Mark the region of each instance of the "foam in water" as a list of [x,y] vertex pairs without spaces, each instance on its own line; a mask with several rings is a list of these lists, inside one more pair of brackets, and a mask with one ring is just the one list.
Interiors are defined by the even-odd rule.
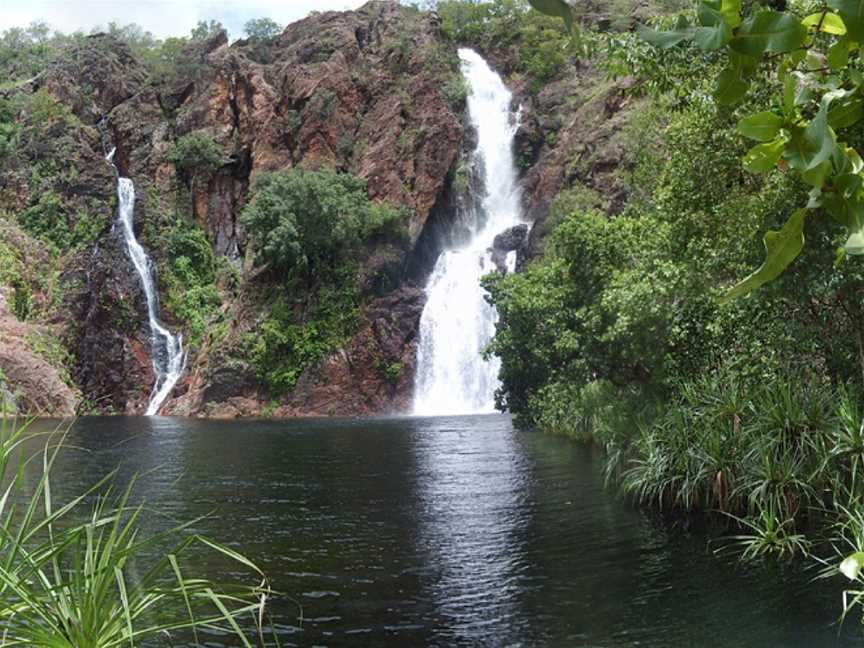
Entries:
[[[480,207],[469,214],[470,240],[465,246],[445,250],[440,254],[426,287],[427,301],[421,317],[417,373],[415,379],[414,414],[427,415],[485,413],[494,411],[494,393],[498,385],[500,362],[497,358],[483,359],[482,351],[494,334],[497,315],[493,307],[486,302],[480,282],[481,277],[495,269],[488,250],[496,234],[521,222],[521,196],[512,144],[519,123],[511,110],[512,95],[501,79],[475,51],[460,48],[461,70],[471,90],[468,100],[469,117],[479,136],[473,158],[482,168],[485,185]],[[515,265],[515,257],[508,256],[508,266]]]
[[[118,175],[118,197],[119,203],[118,216],[127,248],[127,252],[139,277],[145,295],[151,338],[151,354],[156,379],[146,412],[148,416],[157,414],[160,407],[171,391],[182,373],[185,363],[185,356],[182,344],[182,336],[172,334],[158,319],[158,300],[150,260],[134,234],[134,213],[135,191],[132,179],[122,177]],[[111,164],[116,148],[112,150],[105,159]]]

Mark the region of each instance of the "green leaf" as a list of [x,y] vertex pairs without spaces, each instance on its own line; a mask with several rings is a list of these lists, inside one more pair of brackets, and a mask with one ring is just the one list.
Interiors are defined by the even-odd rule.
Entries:
[[828,5],[839,13],[847,30],[847,34],[851,40],[858,42],[864,41],[864,4],[859,0],[829,0]]
[[856,174],[860,174],[863,169],[864,171],[864,161],[856,150],[850,147],[846,146],[843,151],[846,155],[847,159],[851,166],[852,173]]
[[656,47],[663,49],[668,49],[676,45],[685,40],[688,40],[694,37],[696,31],[683,16],[680,16],[674,29],[669,31],[658,31],[643,25],[637,25],[637,35],[643,40]]
[[741,16],[742,0],[721,0],[720,5],[720,11],[726,23],[733,29],[737,27],[741,24]]
[[827,117],[830,98],[825,98],[822,103],[819,112],[805,129],[797,128],[791,129],[791,138],[784,153],[785,158],[793,169],[803,172],[813,169],[830,158],[836,146],[834,134],[828,125]]
[[829,67],[833,70],[840,70],[846,67],[851,49],[851,42],[844,38],[838,41],[830,47],[827,56],[827,62]]
[[702,26],[695,30],[694,41],[699,48],[706,51],[711,51],[719,49],[726,45],[732,39],[732,32],[719,9],[714,8],[704,1],[698,5],[697,15]]
[[846,254],[851,255],[864,255],[864,227],[853,230],[843,247]]
[[826,178],[832,173],[832,165],[831,161],[827,160],[813,168],[802,172],[801,176],[803,181],[807,184],[815,188],[821,188],[824,184]]
[[823,206],[830,216],[842,225],[848,228],[853,227],[856,221],[854,214],[861,211],[862,207],[860,199],[860,192],[862,188],[862,177],[856,173],[847,173],[832,177],[832,187],[835,191],[824,192],[822,200]]
[[849,232],[849,236],[843,247],[847,255],[864,255],[864,203],[861,199],[860,188],[848,203],[849,206],[847,228]]
[[769,111],[765,111],[742,118],[737,124],[738,132],[747,137],[756,141],[765,142],[775,139],[784,123],[784,119]]
[[750,79],[757,68],[757,60],[731,51],[729,63],[718,76],[714,96],[718,103],[725,105],[731,105],[740,102],[746,94],[750,86]]
[[812,14],[802,20],[802,25],[809,29],[818,29],[823,32],[835,35],[845,35],[847,31],[846,27],[841,17],[836,13],[824,11]]
[[835,103],[828,113],[828,125],[835,129],[847,127],[857,123],[864,115],[864,99],[858,97],[852,96]]
[[539,12],[549,16],[563,19],[567,27],[568,31],[572,31],[573,23],[573,17],[572,10],[569,4],[563,0],[528,0],[530,5]]
[[763,239],[766,250],[766,258],[760,268],[729,290],[720,301],[727,302],[747,294],[778,277],[797,257],[803,248],[804,243],[803,228],[807,210],[801,209],[792,214],[780,231],[768,231]]
[[731,42],[730,47],[738,53],[753,57],[758,58],[765,52],[776,53],[789,52],[802,46],[807,35],[807,30],[796,17],[789,14],[772,11],[762,11],[743,22]]
[[721,22],[717,26],[707,27],[701,27],[697,29],[694,35],[694,41],[698,47],[704,51],[710,51],[717,50],[725,46],[731,40],[732,36],[731,30],[725,22]]
[[773,170],[776,166],[783,152],[785,144],[785,140],[781,138],[772,142],[760,144],[753,147],[748,152],[743,158],[743,165],[746,170],[755,173],[764,173]]
[[563,0],[528,0],[530,5],[539,12],[552,17],[561,17],[566,12],[570,11],[569,5]]

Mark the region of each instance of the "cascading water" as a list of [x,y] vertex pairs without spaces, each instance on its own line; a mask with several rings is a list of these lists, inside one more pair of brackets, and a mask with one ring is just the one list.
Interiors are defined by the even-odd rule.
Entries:
[[421,317],[414,402],[414,414],[435,415],[493,412],[500,365],[498,358],[483,359],[482,351],[494,335],[497,312],[486,300],[480,282],[481,277],[495,269],[489,250],[497,233],[521,223],[521,197],[512,144],[519,123],[511,108],[512,95],[501,79],[475,51],[460,48],[461,70],[470,88],[468,103],[469,117],[477,132],[477,145],[473,156],[475,163],[481,166],[485,185],[482,198],[467,215],[470,238],[466,245],[445,250],[440,254],[426,287],[427,302]]
[[[182,344],[182,336],[172,334],[158,319],[158,299],[150,261],[146,253],[137,240],[134,231],[134,213],[135,191],[132,179],[118,176],[118,217],[126,244],[128,254],[138,274],[145,295],[151,338],[151,355],[156,378],[146,412],[148,416],[157,414],[160,407],[171,391],[182,373],[185,363],[185,356]],[[105,159],[113,166],[113,157],[116,149],[112,149]]]

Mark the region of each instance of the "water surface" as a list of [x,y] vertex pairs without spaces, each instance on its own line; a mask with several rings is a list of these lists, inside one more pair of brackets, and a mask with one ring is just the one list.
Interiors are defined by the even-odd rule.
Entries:
[[[768,646],[801,647],[859,645],[860,627],[852,621],[841,638],[834,623],[840,608],[840,581],[811,583],[811,573],[743,566],[733,559],[713,556],[705,537],[672,528],[614,498],[603,486],[600,461],[590,450],[562,439],[514,430],[507,416],[491,416],[273,422],[210,422],[164,418],[88,418],[77,421],[68,442],[83,449],[66,451],[58,466],[54,490],[73,495],[119,464],[121,481],[141,474],[138,492],[156,510],[176,522],[212,513],[194,529],[242,550],[264,568],[276,589],[288,593],[302,604],[302,622],[295,604],[286,599],[275,603],[283,640],[289,645],[647,646],[651,647]],[[231,566],[202,556],[194,570],[218,579]],[[150,526],[170,525],[170,520],[151,514]]]

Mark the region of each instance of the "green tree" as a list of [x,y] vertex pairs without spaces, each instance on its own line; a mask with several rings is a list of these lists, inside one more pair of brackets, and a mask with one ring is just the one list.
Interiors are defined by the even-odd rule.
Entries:
[[223,25],[218,21],[212,19],[208,21],[199,21],[191,31],[191,39],[194,41],[201,41],[206,40],[211,37],[224,30]]
[[314,171],[299,168],[288,171],[263,174],[255,183],[251,199],[240,218],[255,242],[257,263],[268,265],[276,271],[290,272],[298,268],[313,275],[320,269],[333,268],[344,251],[393,224],[400,217],[400,212],[390,206],[370,203],[364,181],[350,174],[326,170]]
[[177,140],[168,153],[167,157],[169,161],[173,163],[178,171],[189,178],[190,188],[194,193],[196,187],[196,182],[199,178],[208,176],[218,169],[224,162],[224,153],[220,146],[209,136],[199,131],[182,136]]
[[249,39],[264,42],[269,41],[278,36],[282,29],[280,25],[271,19],[266,17],[248,20],[244,27],[244,31]]

